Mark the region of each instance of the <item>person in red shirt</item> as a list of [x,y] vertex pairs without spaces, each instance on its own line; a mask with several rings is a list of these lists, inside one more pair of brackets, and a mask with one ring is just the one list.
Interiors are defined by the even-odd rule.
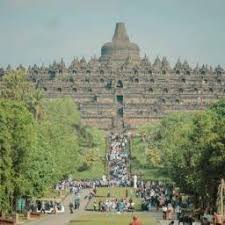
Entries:
[[142,225],[142,223],[139,218],[135,215],[134,214],[132,222],[128,225]]

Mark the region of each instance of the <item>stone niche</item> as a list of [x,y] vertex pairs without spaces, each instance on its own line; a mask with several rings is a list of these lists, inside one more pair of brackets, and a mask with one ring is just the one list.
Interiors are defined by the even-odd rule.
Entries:
[[97,102],[100,104],[114,104],[114,96],[104,96],[98,95],[97,98]]

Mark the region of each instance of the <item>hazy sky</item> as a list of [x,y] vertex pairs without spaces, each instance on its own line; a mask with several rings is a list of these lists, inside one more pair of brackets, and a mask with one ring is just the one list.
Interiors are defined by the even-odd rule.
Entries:
[[35,64],[48,64],[55,60],[59,61],[62,56],[68,65],[74,56],[79,57],[84,56],[88,58],[94,55],[100,56],[100,49],[104,42],[111,41],[116,22],[125,22],[130,40],[136,43],[140,46],[142,56],[146,53],[152,62],[158,54],[159,57],[166,56],[172,65],[180,56],[181,60],[187,59],[192,64],[201,63],[216,65],[220,64],[225,67],[225,0],[0,0],[0,66],[24,64],[24,65]]

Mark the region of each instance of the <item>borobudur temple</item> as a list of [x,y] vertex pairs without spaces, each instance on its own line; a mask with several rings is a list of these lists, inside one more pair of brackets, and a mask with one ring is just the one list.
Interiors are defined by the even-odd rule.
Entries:
[[[55,62],[47,67],[35,65],[27,69],[29,78],[37,87],[42,88],[46,96],[50,98],[55,98],[63,96],[71,96],[77,104],[80,111],[83,123],[106,130],[119,129],[124,129],[132,130],[143,124],[156,121],[168,114],[172,112],[187,111],[196,111],[204,109],[211,104],[221,98],[225,97],[225,74],[224,69],[220,66],[213,68],[210,66],[204,65],[191,68],[187,61],[181,62],[179,59],[173,68],[170,65],[165,56],[161,60],[158,56],[152,64],[147,57],[141,58],[138,45],[130,41],[124,23],[117,23],[112,41],[104,44],[101,49],[101,58],[92,57],[88,63],[85,58],[79,59],[75,58],[67,69],[62,59],[60,63]],[[9,68],[0,70],[0,75],[3,76]]]

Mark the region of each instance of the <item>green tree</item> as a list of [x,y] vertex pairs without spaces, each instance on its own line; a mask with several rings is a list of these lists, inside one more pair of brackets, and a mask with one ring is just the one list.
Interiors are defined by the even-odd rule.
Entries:
[[25,195],[30,186],[30,182],[26,174],[27,170],[29,170],[29,162],[32,151],[35,138],[36,134],[35,130],[35,126],[32,115],[26,108],[23,103],[10,100],[0,100],[0,125],[1,129],[0,131],[1,145],[0,149],[1,153],[0,167],[1,167],[0,179],[1,193],[1,199],[0,210],[3,211],[7,210],[14,209],[15,200],[18,196]]
[[180,113],[170,114],[159,122],[153,125],[146,125],[140,129],[140,132],[142,140],[141,144],[147,147],[146,154],[149,158],[150,162],[157,156],[158,151],[161,153],[160,158],[161,158],[162,166],[168,170],[169,175],[184,192],[191,194],[195,196],[196,204],[202,203],[209,204],[214,207],[215,206],[217,190],[220,179],[225,177],[225,168],[224,164],[225,156],[225,116],[225,100],[221,100],[205,111],[192,113]]
[[42,119],[44,114],[42,102],[43,96],[42,92],[40,89],[36,89],[33,83],[31,83],[28,79],[26,71],[22,70],[10,70],[10,72],[5,75],[2,82],[3,82],[2,91],[1,89],[0,95],[2,98],[15,100],[24,102],[24,103],[28,109],[34,116],[35,120]]

